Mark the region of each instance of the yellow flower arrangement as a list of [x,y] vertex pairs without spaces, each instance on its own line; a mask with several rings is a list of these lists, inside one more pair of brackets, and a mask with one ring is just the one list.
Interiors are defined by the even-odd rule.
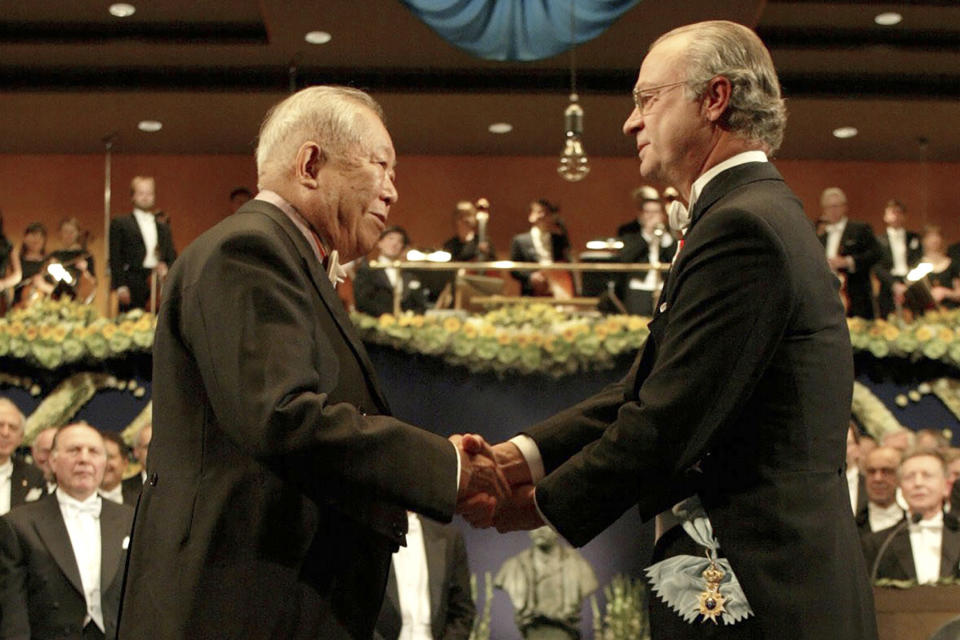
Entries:
[[859,318],[851,318],[847,320],[851,341],[855,351],[865,351],[877,358],[886,358],[890,357],[913,361],[923,359],[939,361],[955,367],[960,366],[960,310],[935,310],[928,312],[913,322],[900,324],[893,321],[881,320],[870,321]]

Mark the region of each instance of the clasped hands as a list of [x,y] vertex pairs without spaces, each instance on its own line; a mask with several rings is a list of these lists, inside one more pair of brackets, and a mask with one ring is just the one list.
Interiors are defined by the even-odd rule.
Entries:
[[538,511],[534,499],[534,487],[529,467],[515,444],[506,442],[491,446],[479,434],[451,435],[450,440],[456,447],[460,456],[461,468],[459,489],[457,499],[457,512],[474,527],[483,528],[494,526],[502,533],[510,531],[535,529],[545,524]]

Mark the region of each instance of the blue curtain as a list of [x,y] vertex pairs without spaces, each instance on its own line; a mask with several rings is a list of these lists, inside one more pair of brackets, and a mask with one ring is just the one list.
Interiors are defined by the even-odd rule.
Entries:
[[[547,58],[568,50],[571,46],[571,0],[401,0],[414,14],[448,42],[478,57],[491,60],[529,61]],[[573,43],[580,44],[599,36],[627,11],[641,0],[575,0],[574,31]]]

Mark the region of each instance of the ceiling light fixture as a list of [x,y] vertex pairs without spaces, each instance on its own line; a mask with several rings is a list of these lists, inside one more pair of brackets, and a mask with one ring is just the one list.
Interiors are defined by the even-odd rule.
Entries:
[[109,6],[108,10],[110,14],[116,17],[121,18],[129,17],[135,13],[136,9],[132,4],[126,3],[114,3]]
[[311,44],[319,45],[328,43],[332,40],[332,36],[330,33],[323,31],[311,31],[306,33],[304,37],[305,41]]
[[163,125],[160,121],[154,120],[142,120],[137,125],[139,130],[144,132],[151,133],[156,132],[161,130]]
[[489,125],[488,130],[490,133],[497,134],[505,134],[510,132],[513,130],[513,126],[509,123],[503,122],[497,122]]
[[885,12],[877,15],[874,19],[875,23],[882,26],[891,26],[899,24],[903,18],[900,13],[892,12]]
[[589,162],[581,140],[583,132],[583,120],[584,112],[578,103],[578,95],[576,91],[575,33],[575,8],[573,0],[571,0],[571,26],[570,31],[571,35],[570,64],[571,84],[570,103],[564,112],[565,134],[564,146],[557,169],[559,175],[565,180],[572,182],[580,181],[588,175],[590,171]]
[[842,139],[846,139],[854,137],[858,135],[858,131],[855,127],[849,126],[845,126],[834,129],[832,133],[836,138]]

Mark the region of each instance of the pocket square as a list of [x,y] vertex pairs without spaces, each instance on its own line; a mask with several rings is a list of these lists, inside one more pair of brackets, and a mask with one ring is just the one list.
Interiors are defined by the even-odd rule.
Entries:
[[130,541],[130,537],[129,536],[125,536],[122,542],[122,548],[123,550],[127,550],[129,546]]

